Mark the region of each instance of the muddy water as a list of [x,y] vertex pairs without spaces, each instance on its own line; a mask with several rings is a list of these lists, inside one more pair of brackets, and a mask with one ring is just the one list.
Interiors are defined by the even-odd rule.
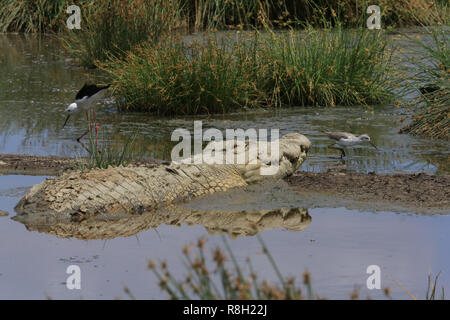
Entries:
[[[138,298],[164,298],[152,273],[146,270],[146,258],[166,259],[174,273],[180,277],[185,273],[180,254],[183,245],[206,235],[211,248],[222,244],[220,230],[213,232],[203,225],[161,223],[157,228],[144,228],[134,236],[85,241],[60,238],[50,234],[27,230],[24,225],[10,219],[14,206],[32,185],[43,181],[46,177],[14,176],[0,176],[0,210],[10,211],[10,217],[0,217],[0,298],[43,298],[47,295],[56,298],[103,298],[126,297],[122,289],[126,284]],[[408,298],[388,277],[396,280],[418,297],[425,297],[427,271],[443,271],[441,283],[450,290],[450,256],[448,252],[450,215],[428,216],[387,212],[366,212],[341,208],[305,209],[311,218],[307,226],[300,231],[294,231],[282,225],[271,225],[260,232],[284,274],[300,276],[305,268],[311,271],[315,290],[320,294],[332,298],[346,298],[356,285],[360,285],[362,297],[383,298],[382,293],[365,289],[367,265],[376,264],[382,268],[382,286],[392,286],[394,298]],[[408,111],[389,106],[377,107],[320,109],[307,108],[195,118],[203,120],[203,128],[278,128],[282,134],[298,130],[308,136],[314,144],[309,158],[300,170],[319,171],[340,168],[357,171],[386,173],[422,171],[441,174],[449,172],[449,143],[398,134],[399,121]],[[61,129],[65,117],[62,111],[72,100],[78,89],[86,80],[105,81],[100,73],[75,67],[52,39],[1,35],[0,40],[0,153],[17,153],[74,156],[83,154],[83,150],[73,139],[85,130],[86,125],[81,116],[73,119],[65,129]],[[183,127],[192,131],[194,118],[183,117],[173,119],[157,118],[141,114],[118,114],[112,100],[107,100],[98,107],[101,140],[119,146],[136,133],[139,156],[169,159],[171,146],[170,135],[175,128]],[[215,202],[216,208],[205,207],[203,202],[193,203],[194,208],[245,210],[292,206],[296,202],[284,190],[275,188],[249,191],[265,197],[227,198]],[[378,151],[369,145],[352,148],[344,165],[338,158],[339,152],[327,148],[328,140],[321,134],[321,130],[342,130],[369,134],[378,147]],[[242,263],[250,255],[261,277],[276,281],[276,275],[261,253],[256,237],[239,237],[229,242]],[[64,283],[67,277],[65,270],[71,264],[80,265],[82,272],[82,290],[68,290]]]

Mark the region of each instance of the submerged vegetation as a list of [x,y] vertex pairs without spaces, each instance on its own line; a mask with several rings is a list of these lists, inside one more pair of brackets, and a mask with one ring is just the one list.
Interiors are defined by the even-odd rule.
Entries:
[[156,45],[142,45],[122,59],[114,57],[99,66],[113,78],[115,94],[121,97],[121,108],[126,110],[149,111],[160,115],[175,114],[220,113],[257,106],[292,106],[319,105],[324,106],[384,103],[391,101],[392,97],[385,75],[389,73],[391,55],[382,32],[371,32],[365,29],[347,31],[339,26],[323,30],[309,28],[303,32],[292,31],[280,33],[255,31],[220,37],[211,33],[204,42],[187,43],[173,36]]

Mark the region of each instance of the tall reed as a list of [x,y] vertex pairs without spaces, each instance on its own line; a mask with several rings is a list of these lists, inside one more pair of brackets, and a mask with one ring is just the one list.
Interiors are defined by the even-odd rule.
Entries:
[[[176,7],[176,11],[180,13],[176,24],[188,25],[193,31],[200,31],[214,29],[251,28],[262,26],[260,19],[263,15],[270,22],[273,27],[283,27],[290,26],[297,21],[319,26],[323,15],[330,20],[335,13],[339,16],[339,21],[346,26],[355,26],[359,24],[359,17],[364,14],[367,7],[374,4],[379,5],[382,9],[383,25],[395,27],[413,25],[420,23],[436,23],[440,18],[441,14],[448,10],[448,0],[396,0],[394,6],[392,0],[351,0],[347,1],[333,0],[286,0],[280,1],[254,0],[171,0]],[[0,32],[38,32],[61,31],[65,30],[66,8],[72,4],[78,5],[82,8],[83,22],[98,18],[97,7],[104,14],[102,10],[104,4],[116,4],[115,0],[104,0],[100,1],[86,0],[80,0],[75,2],[66,0],[2,0],[0,4]],[[131,5],[126,1],[122,1],[126,6]]]
[[[66,9],[73,2],[66,0],[32,0],[28,1],[8,0],[2,0],[0,3],[0,32],[16,32],[37,33],[55,31],[60,31],[65,26],[64,19],[66,15]],[[81,3],[86,4],[91,0],[82,0]]]
[[450,20],[450,15],[447,15],[445,20],[440,27],[425,27],[425,35],[421,38],[410,38],[411,41],[423,51],[419,58],[412,61],[414,72],[412,79],[407,84],[408,90],[419,90],[419,97],[415,100],[417,112],[413,115],[411,123],[410,123],[399,131],[402,132],[426,136],[426,137],[450,140],[450,34],[449,26]]
[[86,121],[86,126],[91,129],[86,136],[88,139],[87,145],[80,141],[80,144],[88,154],[88,157],[80,156],[77,157],[78,161],[78,169],[82,170],[91,169],[105,169],[109,167],[126,166],[131,162],[136,160],[136,153],[134,153],[136,137],[136,133],[134,133],[130,136],[128,136],[124,142],[117,145],[115,145],[111,139],[104,139],[103,135],[100,138],[100,143],[98,135],[96,135],[94,126],[97,124],[92,121],[92,110],[89,114],[89,117]]
[[350,32],[337,25],[325,31],[310,28],[305,32],[251,32],[231,33],[227,36],[219,38],[216,34],[210,34],[198,41],[192,43],[176,38],[169,38],[155,46],[146,44],[131,52],[124,59],[114,58],[99,66],[112,77],[116,94],[123,110],[147,111],[161,115],[174,114],[223,113],[235,110],[257,107],[302,106],[311,105],[324,106],[384,103],[391,101],[392,95],[387,79],[390,69],[390,50],[382,33],[359,29]]
[[97,60],[102,61],[106,60],[108,56],[116,57],[120,57],[137,45],[145,41],[147,43],[156,43],[164,33],[174,29],[177,25],[176,18],[178,13],[176,0],[100,0],[95,2],[96,10],[84,20],[84,24],[81,30],[66,30],[62,36],[63,45],[71,54],[79,59],[84,66],[94,66]]

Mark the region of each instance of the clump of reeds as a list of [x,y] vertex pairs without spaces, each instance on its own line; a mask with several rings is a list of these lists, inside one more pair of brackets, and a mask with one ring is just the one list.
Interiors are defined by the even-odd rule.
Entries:
[[87,153],[87,157],[83,156],[78,156],[78,167],[80,170],[93,169],[105,169],[109,167],[127,166],[131,162],[136,160],[136,155],[133,151],[136,138],[136,133],[128,137],[125,142],[119,145],[113,144],[110,140],[101,138],[99,143],[98,134],[96,135],[94,126],[98,125],[92,121],[92,117],[89,117],[86,122],[88,128],[91,129],[87,136],[88,140],[87,144],[80,141],[80,144]]
[[[189,271],[184,280],[176,280],[169,270],[166,262],[162,261],[158,267],[153,261],[149,260],[148,267],[158,278],[160,288],[168,294],[171,299],[270,299],[313,299],[321,298],[313,293],[310,274],[306,270],[303,274],[303,284],[307,290],[305,296],[294,278],[286,278],[282,276],[274,260],[263,241],[258,237],[264,253],[270,262],[277,274],[279,282],[275,285],[264,280],[260,281],[252,266],[251,261],[247,258],[248,273],[240,266],[227,242],[224,237],[226,252],[218,247],[212,251],[212,261],[215,266],[214,270],[208,269],[206,258],[205,239],[198,240],[195,250],[190,245],[182,249],[185,267]],[[233,269],[227,268],[227,262],[231,258]],[[216,282],[214,278],[220,279]]]
[[387,47],[387,43],[382,32],[372,32],[361,28],[349,31],[345,30],[340,25],[321,30],[309,28],[305,33],[291,32],[287,35],[279,35],[272,33],[263,52],[263,60],[269,71],[266,91],[273,91],[272,100],[275,105],[316,105],[323,106],[380,104],[390,102],[393,97],[387,79],[391,69],[390,60],[391,50]]
[[399,131],[402,132],[426,136],[427,137],[450,140],[450,48],[449,44],[450,34],[450,30],[448,26],[450,19],[447,14],[446,20],[443,24],[437,27],[425,27],[425,37],[410,40],[424,51],[419,60],[412,61],[416,71],[412,80],[408,86],[419,91],[420,95],[415,101],[418,107],[418,111],[412,118],[412,122]]
[[96,61],[103,61],[110,57],[121,57],[141,42],[152,43],[157,42],[163,34],[177,27],[177,2],[173,0],[101,0],[95,2],[96,10],[83,19],[83,27],[79,30],[67,30],[62,36],[63,44],[70,54],[78,58],[83,65],[91,67],[96,65]]
[[401,129],[401,132],[424,136],[432,138],[450,140],[450,88],[448,87],[438,89],[432,93],[426,94],[423,98],[427,106],[422,107],[412,118],[412,122],[405,127]]
[[[0,32],[20,32],[31,33],[54,32],[61,31],[65,26],[65,20],[67,16],[66,11],[67,7],[72,4],[73,1],[65,0],[60,0],[56,1],[52,0],[31,0],[27,1],[9,0],[2,0],[0,3]],[[78,5],[87,5],[93,2],[92,0],[81,0]]]
[[211,113],[225,113],[238,108],[244,108],[258,103],[262,94],[256,86],[254,80],[258,61],[251,46],[243,43],[238,43],[231,48],[221,44],[212,38],[206,38],[205,43],[195,42],[188,44],[176,38],[170,38],[156,45],[145,45],[128,54],[124,60],[118,59],[112,59],[100,67],[109,73],[113,79],[115,90],[120,98],[122,109],[128,110],[152,112],[159,115]]
[[130,53],[123,59],[113,58],[100,66],[113,78],[116,93],[122,103],[121,108],[128,110],[148,111],[161,115],[174,114],[224,113],[234,110],[255,107],[320,105],[324,106],[384,103],[391,101],[392,95],[386,76],[390,71],[390,52],[382,32],[372,32],[362,28],[346,32],[340,25],[323,30],[308,28],[305,32],[292,31],[283,33],[265,32],[237,33],[219,40],[211,33],[202,41],[187,44],[178,38],[169,38],[157,44],[144,45]]
[[[179,14],[175,23],[188,26],[195,31],[216,29],[251,28],[263,27],[259,17],[264,16],[273,27],[281,27],[292,26],[296,21],[316,25],[320,25],[323,15],[330,20],[334,12],[338,14],[340,23],[346,26],[354,26],[359,25],[359,17],[365,13],[367,7],[374,4],[379,5],[382,9],[384,25],[395,27],[413,25],[420,23],[434,23],[438,21],[448,8],[448,0],[396,0],[394,6],[391,0],[351,0],[347,1],[333,0],[286,0],[282,1],[256,0],[233,0],[221,1],[199,0],[170,0]],[[80,0],[75,3],[67,0],[30,0],[26,1],[14,0],[2,0],[0,4],[0,32],[38,32],[61,31],[65,28],[66,11],[67,5],[78,4],[83,10],[83,19],[91,20],[91,13],[98,17],[95,12],[105,4],[115,4],[114,0],[93,1],[89,0]],[[128,1],[122,1],[125,5]],[[103,10],[101,14],[107,14]]]

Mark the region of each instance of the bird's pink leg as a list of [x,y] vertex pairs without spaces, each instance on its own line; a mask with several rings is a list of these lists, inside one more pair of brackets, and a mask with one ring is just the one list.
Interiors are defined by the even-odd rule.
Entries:
[[[80,142],[80,141],[85,135],[91,131],[92,131],[92,126],[90,122],[89,125],[89,130],[82,134],[81,136],[77,138],[77,141]],[[86,117],[86,118],[89,122],[89,115],[87,110],[85,111]]]
[[96,108],[92,107],[93,119],[95,127],[95,136],[96,142],[95,140],[96,147],[96,151],[99,151],[97,150],[98,142],[98,126],[96,120],[95,109]]

